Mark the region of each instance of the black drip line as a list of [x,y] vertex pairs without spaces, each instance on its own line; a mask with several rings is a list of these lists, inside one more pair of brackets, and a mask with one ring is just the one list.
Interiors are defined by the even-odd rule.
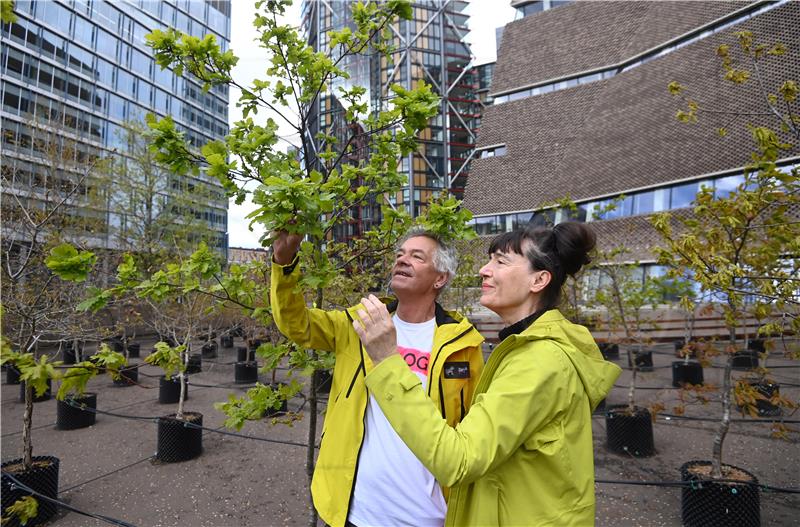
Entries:
[[77,488],[81,487],[98,480],[109,476],[122,471],[151,459],[153,456],[148,456],[144,458],[124,466],[118,468],[112,471],[90,479],[86,481],[73,485],[65,489],[59,489],[59,494],[67,493]]
[[12,481],[11,490],[19,489],[35,497],[49,502],[55,504],[59,507],[91,518],[103,521],[110,524],[122,527],[137,527],[133,524],[102,515],[88,512],[76,508],[66,503],[41,494],[35,491],[21,482],[8,472],[2,471],[3,476],[8,478]]
[[[292,446],[307,447],[307,443],[273,439],[255,436],[250,436],[234,432],[230,432],[218,429],[204,427],[188,422],[184,422],[183,426],[187,428],[193,428],[220,434],[265,442],[274,443]],[[147,421],[157,423],[164,417],[132,416],[113,413],[86,407],[80,404],[75,404],[68,402],[69,405],[79,409],[97,414],[107,415],[124,419]],[[319,449],[319,445],[315,445],[315,448]]]
[[678,487],[688,487],[694,490],[698,490],[702,489],[704,484],[717,483],[730,483],[738,485],[745,485],[755,487],[766,493],[777,493],[800,494],[800,488],[789,488],[779,487],[748,481],[729,479],[710,479],[679,481],[635,481],[615,480],[595,479],[595,483],[610,484],[636,485],[643,486]]
[[[790,424],[800,424],[800,420],[786,419],[759,419],[751,418],[747,419],[743,418],[731,418],[730,422],[740,423],[759,424],[781,423]],[[687,416],[658,412],[655,417],[668,421],[671,420],[683,420],[707,422],[713,422],[718,423],[721,419],[716,419],[700,417]],[[605,417],[607,411],[603,410],[596,411],[592,413],[592,417]]]

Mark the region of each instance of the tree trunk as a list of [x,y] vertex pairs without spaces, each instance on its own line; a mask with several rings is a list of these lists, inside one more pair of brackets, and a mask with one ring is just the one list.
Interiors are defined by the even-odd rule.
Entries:
[[730,350],[728,350],[726,363],[723,375],[722,398],[722,419],[720,423],[716,434],[714,438],[712,456],[712,477],[717,478],[722,478],[722,472],[721,468],[722,464],[723,444],[729,429],[731,414],[731,393],[732,389],[731,382],[732,363],[735,350],[735,329],[731,328],[730,333]]
[[32,416],[34,407],[33,400],[33,388],[30,382],[26,382],[25,387],[25,408],[23,416],[23,428],[22,432],[23,454],[23,465],[26,471],[32,469],[32,440],[31,436],[32,422]]

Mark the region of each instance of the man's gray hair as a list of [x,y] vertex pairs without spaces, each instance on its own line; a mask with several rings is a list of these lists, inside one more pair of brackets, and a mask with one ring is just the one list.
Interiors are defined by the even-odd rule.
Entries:
[[399,241],[397,247],[398,249],[409,239],[422,236],[433,240],[437,243],[437,247],[433,255],[433,264],[437,272],[447,274],[447,278],[444,286],[438,290],[438,295],[447,288],[456,274],[458,266],[458,255],[455,247],[443,241],[440,236],[419,226],[414,226]]

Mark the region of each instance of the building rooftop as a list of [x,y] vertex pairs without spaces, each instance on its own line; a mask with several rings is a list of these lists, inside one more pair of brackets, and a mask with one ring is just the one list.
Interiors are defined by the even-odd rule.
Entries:
[[[741,59],[734,32],[750,29],[758,40],[768,44],[783,43],[790,51],[784,56],[768,57],[762,71],[764,83],[773,94],[784,80],[800,78],[800,62],[796,54],[800,46],[800,3],[791,2],[607,79],[488,107],[484,112],[477,148],[505,144],[506,154],[474,160],[465,195],[465,205],[477,215],[537,209],[569,195],[574,200],[587,200],[737,169],[748,163],[755,146],[745,124],[775,123],[774,117],[751,116],[734,118],[723,114],[702,114],[697,125],[677,122],[675,112],[686,107],[681,99],[670,95],[666,86],[674,80],[687,87],[687,93],[703,107],[715,110],[733,109],[740,114],[765,110],[755,81],[737,87],[722,79],[723,70],[715,49],[721,44],[730,44],[734,57]],[[540,51],[517,52],[545,33],[558,40],[555,22],[565,31],[569,20],[580,15],[585,22],[572,32],[580,33],[584,27],[613,27],[612,21],[627,18],[609,15],[624,9],[648,21],[646,25],[637,25],[642,42],[659,33],[661,25],[673,25],[665,7],[638,6],[641,2],[587,3],[593,6],[571,5],[511,23],[499,55],[492,91],[499,91],[494,83],[499,81],[510,87],[509,75],[500,73],[514,63],[517,70],[540,68],[541,72],[519,79],[550,78],[566,70],[571,57],[578,61],[600,49],[593,42],[568,48],[547,68],[535,64]],[[701,9],[700,2],[675,2],[698,12],[699,21],[715,18]],[[593,66],[621,58],[615,50],[608,60],[594,59]],[[597,34],[608,50],[614,39]],[[724,126],[729,134],[722,139],[715,131]],[[783,157],[787,158],[800,155],[797,146]],[[701,2],[713,12],[719,2]],[[662,19],[653,18],[655,12],[664,14]],[[640,46],[649,48],[654,40]],[[615,26],[610,33],[620,33]],[[551,50],[563,44],[552,44]]]

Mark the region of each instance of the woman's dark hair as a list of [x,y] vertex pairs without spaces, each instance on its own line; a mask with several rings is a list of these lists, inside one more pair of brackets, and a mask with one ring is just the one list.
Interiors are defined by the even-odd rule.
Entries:
[[[567,277],[575,274],[585,265],[591,262],[589,255],[596,245],[596,234],[587,224],[575,222],[564,222],[551,227],[538,227],[528,226],[501,234],[494,239],[489,248],[488,254],[493,254],[498,251],[506,253],[511,252],[527,257],[533,270],[545,270],[551,273],[551,281],[543,292],[542,302],[538,309],[546,310],[554,308],[559,304],[562,287]],[[526,240],[532,243],[526,245]]]

